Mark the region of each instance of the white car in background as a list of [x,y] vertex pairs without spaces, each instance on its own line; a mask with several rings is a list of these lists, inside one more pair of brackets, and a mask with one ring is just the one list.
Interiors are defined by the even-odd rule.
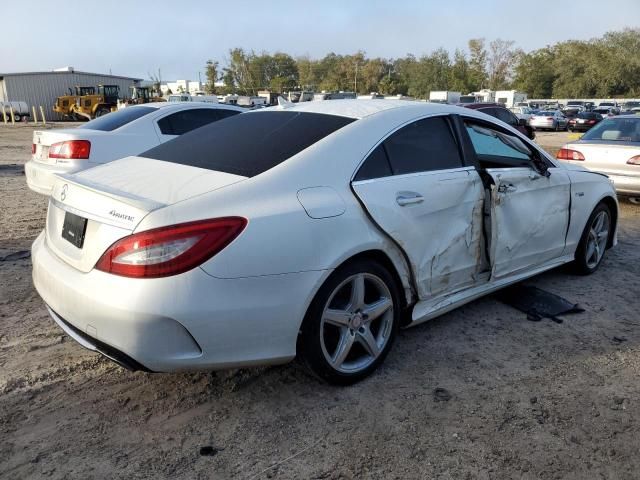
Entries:
[[129,368],[156,371],[223,368],[287,362],[298,355],[316,375],[332,383],[347,384],[362,379],[384,361],[399,327],[416,325],[505,286],[571,261],[582,274],[595,272],[609,247],[616,244],[617,203],[613,187],[606,177],[554,159],[506,123],[472,109],[402,100],[346,100],[330,102],[307,102],[288,108],[272,108],[245,113],[204,127],[144,153],[72,175],[58,175],[49,204],[46,227],[32,246],[33,280],[53,319],[74,339]]
[[76,128],[33,131],[32,159],[25,164],[26,181],[30,189],[41,194],[49,195],[54,181],[54,174],[74,173],[124,157],[137,154],[206,124],[246,111],[238,107],[199,102],[179,103],[159,102],[133,106],[113,112],[84,124]]
[[529,121],[529,125],[535,130],[553,130],[558,131],[563,130],[567,130],[569,122],[569,119],[559,110],[555,110],[553,111],[541,111],[532,115]]
[[585,133],[579,140],[564,145],[556,154],[557,158],[575,165],[579,165],[591,170],[605,174],[611,178],[618,193],[622,195],[631,197],[637,203],[640,199],[640,116],[634,115],[622,115],[604,119]]
[[515,106],[517,107],[512,107],[508,110],[515,114],[518,119],[524,119],[527,123],[528,124],[533,113],[533,109],[530,108],[526,106]]

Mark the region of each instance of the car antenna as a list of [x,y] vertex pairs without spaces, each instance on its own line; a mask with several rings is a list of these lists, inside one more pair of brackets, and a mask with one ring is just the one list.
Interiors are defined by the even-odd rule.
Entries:
[[294,103],[286,100],[283,96],[278,96],[278,108],[283,109],[285,109],[290,108],[294,106]]

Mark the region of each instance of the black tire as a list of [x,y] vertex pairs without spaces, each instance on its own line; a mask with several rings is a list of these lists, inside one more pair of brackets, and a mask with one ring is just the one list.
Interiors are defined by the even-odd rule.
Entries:
[[[574,261],[572,265],[574,272],[581,275],[586,275],[594,273],[599,268],[606,253],[606,249],[609,244],[609,239],[611,235],[613,223],[610,209],[606,204],[600,203],[595,208],[587,221],[577,248]],[[606,239],[601,255],[595,264],[589,261],[589,244],[592,237],[591,230],[594,225],[596,218],[602,211],[606,214],[608,225]]]
[[100,107],[96,112],[96,118],[98,118],[107,114],[111,112],[110,111],[109,109],[105,107]]
[[[299,360],[316,376],[330,384],[341,385],[348,385],[358,382],[372,373],[384,360],[391,348],[401,320],[402,304],[398,285],[390,272],[376,261],[362,259],[347,264],[337,269],[325,282],[317,293],[308,310],[302,325],[298,343]],[[359,318],[350,317],[348,324],[337,326],[325,320],[325,309],[330,307],[347,315],[353,300],[353,285],[350,279],[364,277],[363,283],[365,294],[369,290],[368,294],[363,295],[364,304]],[[375,302],[375,292],[383,283],[386,288],[385,294],[380,296],[379,303],[389,293],[391,304],[388,310],[369,321],[365,313]],[[336,357],[346,335],[351,335],[352,340],[343,361],[338,367],[332,365],[327,357],[332,357],[330,351],[334,348]],[[365,327],[375,340],[380,352],[373,356],[364,346],[364,331]],[[363,365],[348,370],[350,364]],[[361,361],[358,353],[364,353]],[[345,303],[345,307],[335,306]],[[380,346],[379,341],[385,342]]]

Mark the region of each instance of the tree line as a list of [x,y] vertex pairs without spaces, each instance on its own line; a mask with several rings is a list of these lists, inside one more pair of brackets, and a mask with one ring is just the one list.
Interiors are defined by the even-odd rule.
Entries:
[[[223,68],[218,61],[210,60],[206,63],[206,89],[209,93],[254,95],[260,90],[269,89],[275,92],[294,90],[331,91],[354,91],[360,94],[377,93],[425,98],[434,90],[449,90],[467,93],[487,88],[494,90],[514,89],[528,93],[530,98],[640,97],[640,28],[609,32],[601,37],[585,41],[571,40],[558,43],[526,53],[512,41],[497,39],[488,42],[483,38],[470,39],[465,50],[457,49],[452,55],[442,47],[420,57],[411,54],[396,59],[368,58],[363,50],[347,56],[331,53],[320,59],[313,59],[307,56],[297,57],[281,52],[274,53],[247,51],[242,48],[231,48]],[[215,87],[215,81],[224,80],[225,87]]]

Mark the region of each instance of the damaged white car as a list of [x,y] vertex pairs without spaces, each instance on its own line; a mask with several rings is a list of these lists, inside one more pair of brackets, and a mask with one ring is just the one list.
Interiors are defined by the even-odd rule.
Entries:
[[371,373],[387,356],[399,327],[416,325],[499,288],[571,261],[579,273],[593,273],[616,240],[617,206],[614,188],[607,177],[551,158],[522,135],[496,119],[466,108],[401,101],[311,102],[284,109],[268,109],[239,115],[205,126],[137,156],[72,175],[59,175],[50,200],[46,228],[33,244],[33,279],[54,320],[77,341],[131,369],[162,371],[223,368],[286,362],[298,356],[320,377],[338,385],[352,383]]

